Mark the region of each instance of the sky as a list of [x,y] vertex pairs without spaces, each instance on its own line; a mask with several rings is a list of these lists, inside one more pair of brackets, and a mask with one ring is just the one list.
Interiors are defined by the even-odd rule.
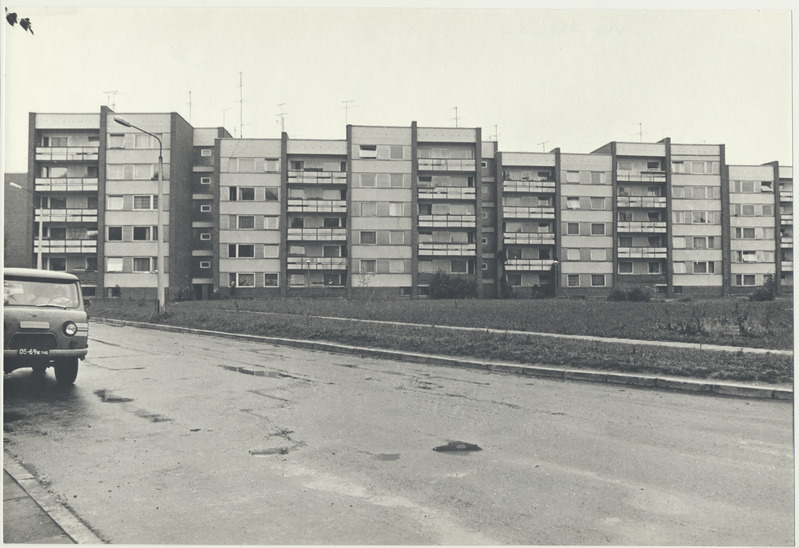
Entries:
[[675,143],[725,143],[728,164],[754,165],[772,161],[792,165],[792,23],[790,11],[779,4],[757,4],[771,9],[722,9],[698,1],[677,9],[590,9],[547,9],[535,3],[453,4],[427,2],[433,9],[409,3],[309,4],[299,8],[279,8],[264,2],[243,2],[222,8],[210,1],[152,3],[147,7],[98,2],[2,2],[6,8],[32,20],[34,35],[4,23],[2,32],[3,172],[13,173],[27,170],[28,112],[98,112],[103,104],[119,112],[177,112],[196,127],[224,126],[237,138],[278,138],[282,126],[291,138],[346,139],[346,124],[399,126],[482,127],[484,140],[498,140],[500,151],[548,151],[558,146],[566,153],[588,153],[611,141],[653,142],[669,136]]

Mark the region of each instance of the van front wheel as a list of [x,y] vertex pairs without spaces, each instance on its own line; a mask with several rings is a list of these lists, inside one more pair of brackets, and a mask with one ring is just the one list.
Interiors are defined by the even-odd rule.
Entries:
[[57,362],[54,367],[56,380],[59,385],[64,386],[72,385],[76,379],[78,371],[79,361],[77,357],[73,358],[65,358]]

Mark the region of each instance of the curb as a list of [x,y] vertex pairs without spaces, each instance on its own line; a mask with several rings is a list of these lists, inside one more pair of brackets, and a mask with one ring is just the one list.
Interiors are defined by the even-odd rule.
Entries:
[[[717,383],[642,375],[588,371],[538,365],[529,366],[520,364],[471,360],[383,349],[366,348],[334,343],[241,334],[132,321],[100,318],[92,318],[91,321],[112,325],[136,327],[178,333],[186,333],[212,336],[250,342],[259,342],[306,349],[364,356],[431,365],[476,369],[503,373],[562,380],[617,384],[646,388],[655,388],[688,393],[787,401],[793,402],[793,390],[732,383]],[[259,376],[259,372],[241,369],[242,372]]]
[[75,544],[105,544],[105,542],[96,535],[65,506],[57,501],[53,495],[46,490],[32,474],[6,452],[3,454],[3,468],[19,485],[22,490],[37,504]]

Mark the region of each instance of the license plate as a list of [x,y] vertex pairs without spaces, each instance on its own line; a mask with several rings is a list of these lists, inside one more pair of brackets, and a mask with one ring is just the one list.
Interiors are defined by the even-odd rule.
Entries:
[[23,356],[37,357],[38,356],[49,356],[49,349],[18,349],[18,355]]

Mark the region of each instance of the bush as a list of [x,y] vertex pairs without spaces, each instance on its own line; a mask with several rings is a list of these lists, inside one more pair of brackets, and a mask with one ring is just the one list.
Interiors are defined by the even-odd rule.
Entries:
[[433,277],[430,284],[430,296],[435,299],[458,299],[475,298],[477,294],[477,285],[476,280],[472,277],[451,276],[439,270]]
[[648,302],[651,301],[655,291],[652,288],[644,286],[634,286],[627,289],[614,288],[608,296],[608,300],[613,301]]
[[773,277],[768,277],[765,281],[762,286],[755,290],[750,296],[750,300],[755,301],[770,301],[775,299],[775,295],[776,283]]

